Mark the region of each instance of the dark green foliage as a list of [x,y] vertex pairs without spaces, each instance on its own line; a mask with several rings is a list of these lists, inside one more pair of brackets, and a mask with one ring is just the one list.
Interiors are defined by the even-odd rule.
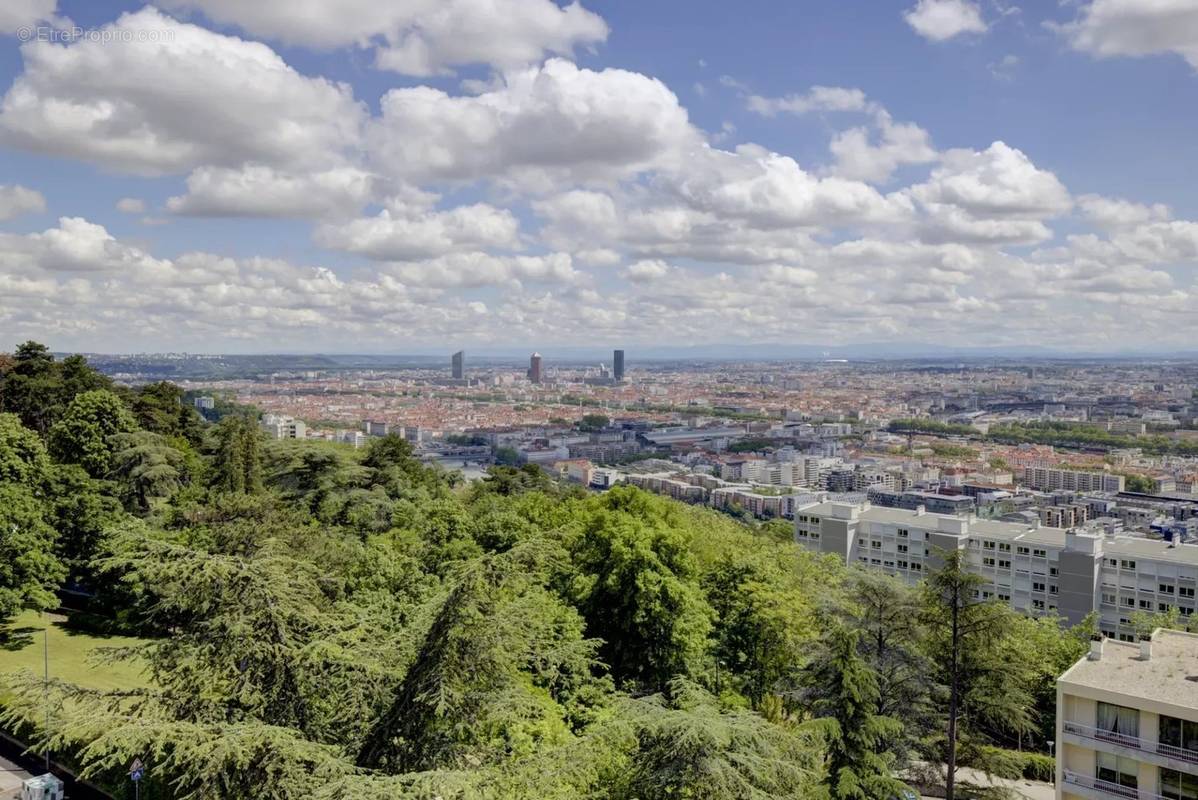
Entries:
[[81,392],[112,389],[111,380],[90,367],[82,356],[71,356],[58,363],[45,345],[30,341],[19,346],[4,369],[0,369],[0,412],[16,413],[26,427],[45,437],[71,401]]
[[825,794],[831,800],[891,800],[905,790],[902,782],[893,777],[894,758],[889,752],[890,746],[901,734],[902,726],[898,720],[877,713],[881,693],[876,676],[858,651],[857,632],[836,625],[828,636],[823,651],[808,668],[807,675],[812,711],[818,718],[827,743]]
[[945,736],[937,758],[947,769],[946,798],[953,800],[959,744],[970,750],[985,742],[989,732],[999,731],[1025,733],[1032,728],[1032,707],[1031,686],[1013,658],[1013,643],[1007,636],[1016,617],[1009,608],[994,601],[979,600],[976,595],[984,579],[969,570],[966,553],[959,550],[942,553],[944,564],[928,576],[924,589],[924,616],[928,633],[927,651],[933,667],[932,677],[943,688],[945,716],[944,723]]
[[603,414],[592,413],[584,415],[577,426],[580,431],[600,431],[607,427],[610,423],[609,417]]
[[698,800],[773,800],[780,797],[801,800],[814,796],[818,748],[813,736],[789,725],[771,723],[748,711],[719,709],[715,698],[691,682],[674,680],[666,693],[623,707],[635,726],[637,743],[627,772],[607,796],[621,800],[672,800],[677,797]]
[[698,586],[697,565],[689,549],[689,534],[680,530],[673,506],[661,505],[644,493],[619,486],[607,493],[583,522],[581,532],[570,542],[571,558],[577,571],[566,591],[587,620],[588,632],[605,640],[600,655],[618,682],[660,690],[675,676],[698,674],[703,668],[713,613]]
[[111,485],[91,477],[79,465],[55,465],[50,472],[45,509],[47,520],[57,533],[56,553],[68,571],[68,580],[92,589],[98,588],[91,562],[103,551],[107,530],[118,522],[122,515],[120,502],[111,494]]
[[98,389],[84,392],[74,397],[59,419],[50,430],[48,439],[50,452],[58,462],[81,465],[92,477],[103,478],[112,470],[112,457],[118,446],[113,437],[136,430],[136,422],[120,398],[110,390]]
[[42,504],[28,488],[14,484],[0,484],[0,622],[23,607],[52,608],[57,604],[53,591],[66,575],[65,569],[54,553],[56,534],[43,517]]
[[184,454],[173,447],[160,435],[143,430],[132,433],[118,434],[111,439],[114,450],[111,460],[110,477],[121,486],[121,496],[127,509],[144,514],[150,510],[154,501],[170,497],[186,478]]
[[519,468],[501,465],[492,466],[480,485],[480,490],[507,496],[536,491],[552,491],[553,483],[548,473],[535,464],[528,464]]
[[199,445],[203,437],[203,421],[192,405],[184,405],[184,390],[167,380],[141,386],[134,394],[131,404],[132,410],[141,428],[168,437],[183,438],[193,445]]
[[261,491],[263,486],[261,444],[262,435],[254,419],[243,415],[230,415],[222,420],[215,428],[216,449],[211,476],[213,487],[224,492],[251,494]]
[[14,414],[0,414],[0,482],[8,482],[20,484],[39,493],[45,489],[50,470],[50,462],[45,446],[35,433],[22,425],[19,418]]
[[586,706],[599,697],[598,686],[591,677],[597,642],[585,639],[578,615],[536,584],[540,545],[531,544],[501,555],[484,557],[463,568],[439,610],[389,710],[377,721],[358,754],[357,765],[397,773],[495,763],[502,758],[529,754],[542,745],[565,741],[572,726],[582,724],[590,714]]

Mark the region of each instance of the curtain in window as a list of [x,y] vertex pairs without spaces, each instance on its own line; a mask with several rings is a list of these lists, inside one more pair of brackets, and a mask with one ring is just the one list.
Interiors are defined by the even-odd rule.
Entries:
[[1138,727],[1139,715],[1136,709],[1129,708],[1100,702],[1098,706],[1098,728],[1103,731],[1107,731],[1134,738],[1139,738]]

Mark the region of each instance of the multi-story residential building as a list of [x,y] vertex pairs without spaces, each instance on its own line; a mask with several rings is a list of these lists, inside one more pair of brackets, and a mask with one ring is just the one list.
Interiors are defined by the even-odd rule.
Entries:
[[261,421],[261,426],[273,439],[307,439],[307,427],[304,422],[288,415],[264,414]]
[[1108,636],[1130,641],[1135,635],[1130,616],[1136,611],[1161,612],[1175,607],[1183,618],[1192,615],[1198,607],[1198,547],[1145,538],[1104,535],[1100,532],[977,518],[969,515],[933,514],[921,507],[911,510],[847,503],[825,502],[795,508],[796,542],[811,550],[839,555],[848,563],[881,570],[915,583],[939,562],[937,550],[965,550],[970,564],[987,582],[978,590],[981,599],[997,598],[1028,614],[1059,614],[1073,625],[1093,611],[1100,611],[1099,627]]
[[1080,491],[1120,492],[1124,490],[1125,480],[1123,476],[1101,472],[1030,466],[1024,470],[1023,483],[1027,487],[1043,491],[1053,491],[1057,490]]
[[1158,629],[1149,640],[1138,644],[1110,641],[1092,641],[1090,654],[1082,658],[1057,680],[1057,799],[1062,800],[1164,800],[1190,800],[1198,796],[1198,635]]

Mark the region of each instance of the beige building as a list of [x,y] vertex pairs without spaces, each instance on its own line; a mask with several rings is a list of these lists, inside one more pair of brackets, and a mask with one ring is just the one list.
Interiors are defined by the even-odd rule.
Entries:
[[1198,635],[1157,629],[1150,642],[1132,643],[1107,640],[1092,643],[1091,652],[1066,671],[1057,681],[1057,798],[1096,800],[1162,800],[1192,800],[1198,797]]

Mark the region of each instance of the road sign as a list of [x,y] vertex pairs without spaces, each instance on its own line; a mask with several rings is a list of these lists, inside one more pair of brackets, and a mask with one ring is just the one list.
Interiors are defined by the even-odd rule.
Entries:
[[143,778],[145,769],[143,764],[140,759],[135,759],[131,765],[129,771],[130,779],[135,782],[139,781]]

